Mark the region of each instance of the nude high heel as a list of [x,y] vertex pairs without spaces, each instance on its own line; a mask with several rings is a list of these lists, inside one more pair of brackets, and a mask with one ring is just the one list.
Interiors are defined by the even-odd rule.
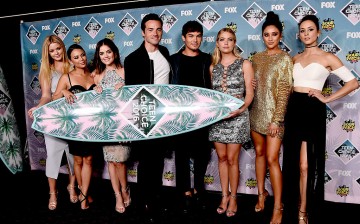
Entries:
[[[262,197],[264,201],[264,204],[266,200],[269,195],[268,191],[265,189],[263,192],[258,195],[258,201],[259,201]],[[264,211],[264,208],[266,207],[256,207],[258,206],[258,202],[257,203],[255,206],[255,212],[260,212]],[[263,205],[265,206],[265,204]]]
[[[77,203],[78,201],[78,195],[76,194],[75,187],[73,185],[69,184],[67,187],[67,191],[69,192],[70,198],[70,202],[73,203]],[[72,194],[72,192],[75,192],[75,194]]]
[[[284,205],[282,203],[280,207],[274,207],[273,212],[272,218],[270,222],[270,224],[281,224],[282,222],[281,223],[282,219],[282,214]],[[276,221],[273,221],[274,217],[274,213],[276,213],[276,212],[280,214],[281,216],[280,215],[280,220]]]
[[[115,206],[115,210],[119,213],[124,213],[125,211],[125,207],[127,206],[123,205],[125,204],[124,202],[122,203],[124,204],[119,207]],[[121,199],[120,198],[122,199],[120,200],[124,200],[121,198],[122,197],[121,192],[117,192],[119,193],[115,193],[116,203],[117,205],[117,201]]]
[[[229,207],[226,211],[226,216],[228,217],[232,217],[236,215],[237,211],[237,209],[235,210],[230,210]],[[230,199],[236,200],[235,201],[237,204],[237,195],[230,195]]]
[[51,192],[48,194],[53,195],[55,195],[55,200],[53,200],[49,199],[48,209],[51,210],[55,210],[57,207],[57,194],[59,193],[55,192]]
[[124,200],[124,194],[127,194],[128,198],[129,199],[123,202],[125,207],[126,207],[130,206],[131,202],[130,189],[129,185],[126,185],[128,186],[124,189],[126,190],[122,190],[122,197]]
[[226,203],[226,208],[225,206],[223,207],[222,208],[221,203],[219,206],[216,211],[217,211],[218,214],[223,214],[225,213],[227,209],[227,205],[229,201],[229,194],[222,194],[222,201],[225,197]]

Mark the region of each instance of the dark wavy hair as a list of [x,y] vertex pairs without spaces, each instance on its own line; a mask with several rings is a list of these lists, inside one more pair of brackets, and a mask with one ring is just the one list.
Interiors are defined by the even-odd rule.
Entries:
[[281,22],[280,21],[279,16],[272,11],[269,11],[267,14],[265,21],[262,26],[262,31],[263,33],[266,27],[272,25],[276,27],[280,32],[281,34],[283,30],[283,26]]
[[117,69],[122,67],[120,59],[120,55],[118,47],[115,44],[111,39],[105,38],[101,40],[97,42],[96,48],[93,60],[93,64],[95,69],[98,74],[100,74],[105,70],[106,66],[101,60],[100,57],[99,52],[100,54],[100,47],[106,45],[104,46],[108,46],[114,54],[114,63]]
[[73,50],[78,49],[83,50],[85,53],[85,51],[82,46],[81,46],[78,44],[72,44],[72,45],[68,47],[67,51],[67,55],[70,60],[71,60],[71,54]]

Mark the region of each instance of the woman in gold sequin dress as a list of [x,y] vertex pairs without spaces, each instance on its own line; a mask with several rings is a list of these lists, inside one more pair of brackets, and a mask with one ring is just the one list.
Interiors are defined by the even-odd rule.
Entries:
[[262,36],[267,50],[255,54],[253,58],[253,65],[257,82],[254,98],[250,112],[251,134],[256,152],[255,166],[258,189],[258,200],[255,206],[255,212],[260,212],[264,210],[265,202],[266,198],[269,194],[265,187],[265,179],[267,167],[269,167],[270,179],[274,195],[274,209],[270,224],[281,223],[282,217],[282,175],[279,160],[279,154],[284,132],[284,118],[288,100],[292,86],[292,74],[293,64],[290,56],[279,48],[279,43],[282,36],[282,25],[277,15],[271,11],[267,13],[267,17],[262,27]]
[[[218,164],[222,194],[222,199],[217,211],[218,215],[226,212],[227,217],[231,217],[235,215],[237,210],[237,191],[239,179],[239,156],[242,144],[250,140],[250,128],[248,108],[252,101],[254,92],[251,83],[254,72],[250,61],[242,59],[236,47],[236,37],[234,31],[229,28],[223,28],[218,32],[215,49],[213,55],[213,60],[210,69],[213,89],[236,97],[244,101],[244,105],[238,109],[231,112],[227,118],[212,125],[209,130],[209,140],[213,142],[218,156]],[[229,191],[229,184],[230,186],[230,194]]]

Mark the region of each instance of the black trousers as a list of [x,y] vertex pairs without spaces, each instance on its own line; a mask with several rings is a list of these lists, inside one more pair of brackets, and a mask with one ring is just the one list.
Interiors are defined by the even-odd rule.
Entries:
[[211,151],[211,144],[208,140],[208,128],[204,128],[197,130],[177,136],[173,144],[175,149],[175,156],[176,178],[176,186],[178,193],[183,194],[187,191],[191,191],[190,166],[190,158],[194,159],[193,160],[194,188],[196,189],[197,193],[201,194],[205,193],[205,188],[204,179],[210,157]]
[[140,203],[146,204],[150,206],[156,206],[159,201],[159,197],[161,196],[162,184],[162,177],[164,165],[165,152],[167,151],[169,147],[165,138],[159,138],[161,139],[148,140],[136,142],[131,143],[133,147],[132,150],[136,155],[136,159],[138,160],[137,175],[137,180],[139,192]]

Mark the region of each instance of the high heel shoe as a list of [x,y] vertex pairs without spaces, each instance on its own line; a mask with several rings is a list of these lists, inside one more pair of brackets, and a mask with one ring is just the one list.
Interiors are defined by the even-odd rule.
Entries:
[[127,194],[128,200],[127,200],[123,202],[125,207],[126,207],[130,206],[131,202],[130,190],[130,186],[128,184],[126,188],[125,187],[125,192],[123,189],[121,193],[122,195],[123,200],[124,198],[124,194]]
[[218,214],[222,214],[226,212],[227,208],[227,205],[229,201],[229,194],[222,194],[222,200],[224,200],[224,197],[226,202],[226,207],[220,206],[222,205],[222,201],[221,203],[219,207],[218,207],[216,211],[217,211]]
[[[236,215],[237,209],[236,207],[236,210],[230,210],[229,207],[226,211],[226,216],[228,217],[232,217]],[[234,199],[236,204],[237,204],[237,195],[230,195],[230,199]]]
[[[75,187],[73,185],[69,184],[67,187],[67,191],[69,192],[70,198],[70,202],[73,203],[77,203],[78,201],[78,195],[76,194]],[[75,192],[75,194],[72,194],[72,192]]]
[[55,210],[57,207],[57,194],[59,193],[55,192],[50,192],[49,194],[51,195],[49,196],[54,195],[55,195],[55,200],[53,200],[49,199],[48,209],[51,210]]
[[258,195],[258,201],[256,205],[255,206],[255,212],[260,212],[264,211],[264,208],[266,207],[258,207],[257,208],[258,204],[259,201],[262,197],[264,202],[264,206],[265,206],[265,202],[267,198],[269,195],[268,191],[265,189],[263,192]]
[[299,224],[307,224],[308,222],[307,212],[302,212],[304,211],[299,210],[299,214],[298,218]]
[[[119,207],[115,206],[115,210],[119,213],[124,213],[125,211],[125,209],[126,205],[124,205],[125,203],[123,202],[123,205]],[[121,199],[119,199],[117,198],[122,197],[120,192],[117,193],[115,193],[116,203],[117,205],[117,201]]]
[[[270,224],[281,224],[282,218],[282,214],[284,205],[282,203],[280,207],[274,207],[273,212],[272,218],[270,222]],[[280,219],[276,220],[278,221],[273,221],[274,219],[274,215],[275,213],[279,213],[280,215]],[[279,218],[278,216],[277,218]]]
[[[79,200],[81,205],[81,209],[84,210],[88,209],[89,207],[88,196],[86,195],[80,190]],[[86,203],[83,203],[84,202]]]
[[[93,201],[93,197],[92,199],[91,195],[87,195],[87,201],[90,205]],[[78,188],[81,193],[82,187],[83,186],[78,185]],[[79,199],[80,201],[80,193],[78,197]]]

